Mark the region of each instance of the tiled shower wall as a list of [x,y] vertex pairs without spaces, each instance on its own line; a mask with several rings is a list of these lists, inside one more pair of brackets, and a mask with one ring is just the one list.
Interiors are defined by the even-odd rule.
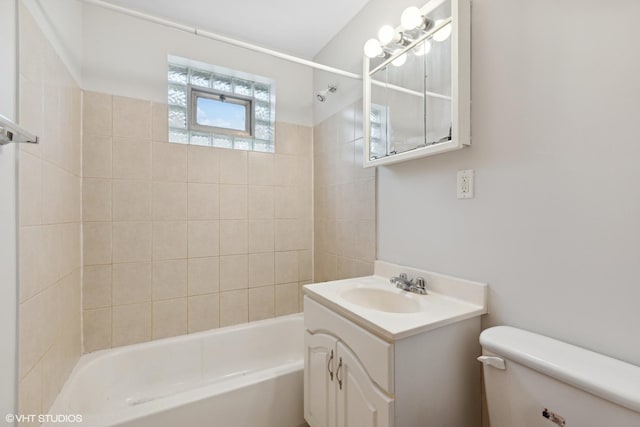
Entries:
[[315,270],[314,281],[318,282],[369,275],[373,274],[373,263],[375,259],[376,241],[375,205],[376,173],[375,168],[363,168],[362,107],[361,102],[357,102],[328,118],[314,128],[314,196]]
[[20,3],[19,38],[20,42],[19,105],[20,124],[40,137],[40,145],[22,145],[19,154],[19,330],[19,413],[24,414],[41,414],[47,412],[81,354],[81,272],[81,231],[80,216],[81,176],[80,89],[25,7]]
[[276,154],[167,143],[167,105],[85,91],[83,101],[83,177],[84,276],[83,293],[85,352],[194,332],[292,313],[300,311],[300,287],[312,279],[312,237],[311,128],[283,123],[276,124]]

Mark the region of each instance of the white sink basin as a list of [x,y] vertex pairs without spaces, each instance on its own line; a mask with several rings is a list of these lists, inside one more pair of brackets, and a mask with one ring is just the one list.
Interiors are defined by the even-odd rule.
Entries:
[[[315,300],[386,340],[395,340],[487,313],[487,288],[486,284],[391,264],[376,260],[375,269],[376,275],[313,284],[304,286],[305,297]],[[407,273],[409,277],[425,277],[427,284],[427,295],[421,295],[399,290],[388,279],[401,273]]]
[[366,308],[387,312],[396,313],[413,313],[421,311],[421,305],[412,295],[395,292],[393,289],[389,290],[371,288],[354,288],[347,289],[340,293],[340,296],[350,303]]

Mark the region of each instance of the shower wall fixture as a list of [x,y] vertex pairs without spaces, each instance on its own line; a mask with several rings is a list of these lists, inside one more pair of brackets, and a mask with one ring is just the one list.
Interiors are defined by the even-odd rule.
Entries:
[[0,115],[0,145],[5,145],[12,142],[23,143],[32,143],[37,144],[39,140],[37,136],[32,134],[19,126],[5,116]]
[[320,102],[325,102],[326,99],[328,95],[336,92],[338,87],[334,84],[329,84],[327,88],[327,89],[319,91],[316,95],[316,99]]
[[364,46],[364,107],[365,167],[393,163],[462,148],[470,144],[470,0],[432,0],[421,8],[409,7],[401,14],[399,26],[386,25],[380,28],[376,38],[369,39]]

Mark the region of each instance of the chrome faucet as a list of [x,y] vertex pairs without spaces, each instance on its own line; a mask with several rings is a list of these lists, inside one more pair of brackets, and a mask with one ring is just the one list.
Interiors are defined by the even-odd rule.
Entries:
[[427,295],[426,288],[426,283],[425,279],[421,277],[417,277],[413,279],[409,279],[405,273],[401,273],[399,276],[390,278],[390,283],[395,284],[397,288],[401,289],[405,291],[411,292],[423,295]]

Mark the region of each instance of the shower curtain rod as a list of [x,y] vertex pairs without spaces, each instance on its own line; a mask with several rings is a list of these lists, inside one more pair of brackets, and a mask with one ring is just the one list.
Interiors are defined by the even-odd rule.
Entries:
[[227,44],[275,57],[286,61],[295,63],[342,76],[358,80],[362,80],[362,76],[358,74],[353,73],[281,52],[238,40],[232,38],[193,27],[174,22],[169,20],[116,5],[100,0],[82,0],[86,3],[141,19],[168,27]]

